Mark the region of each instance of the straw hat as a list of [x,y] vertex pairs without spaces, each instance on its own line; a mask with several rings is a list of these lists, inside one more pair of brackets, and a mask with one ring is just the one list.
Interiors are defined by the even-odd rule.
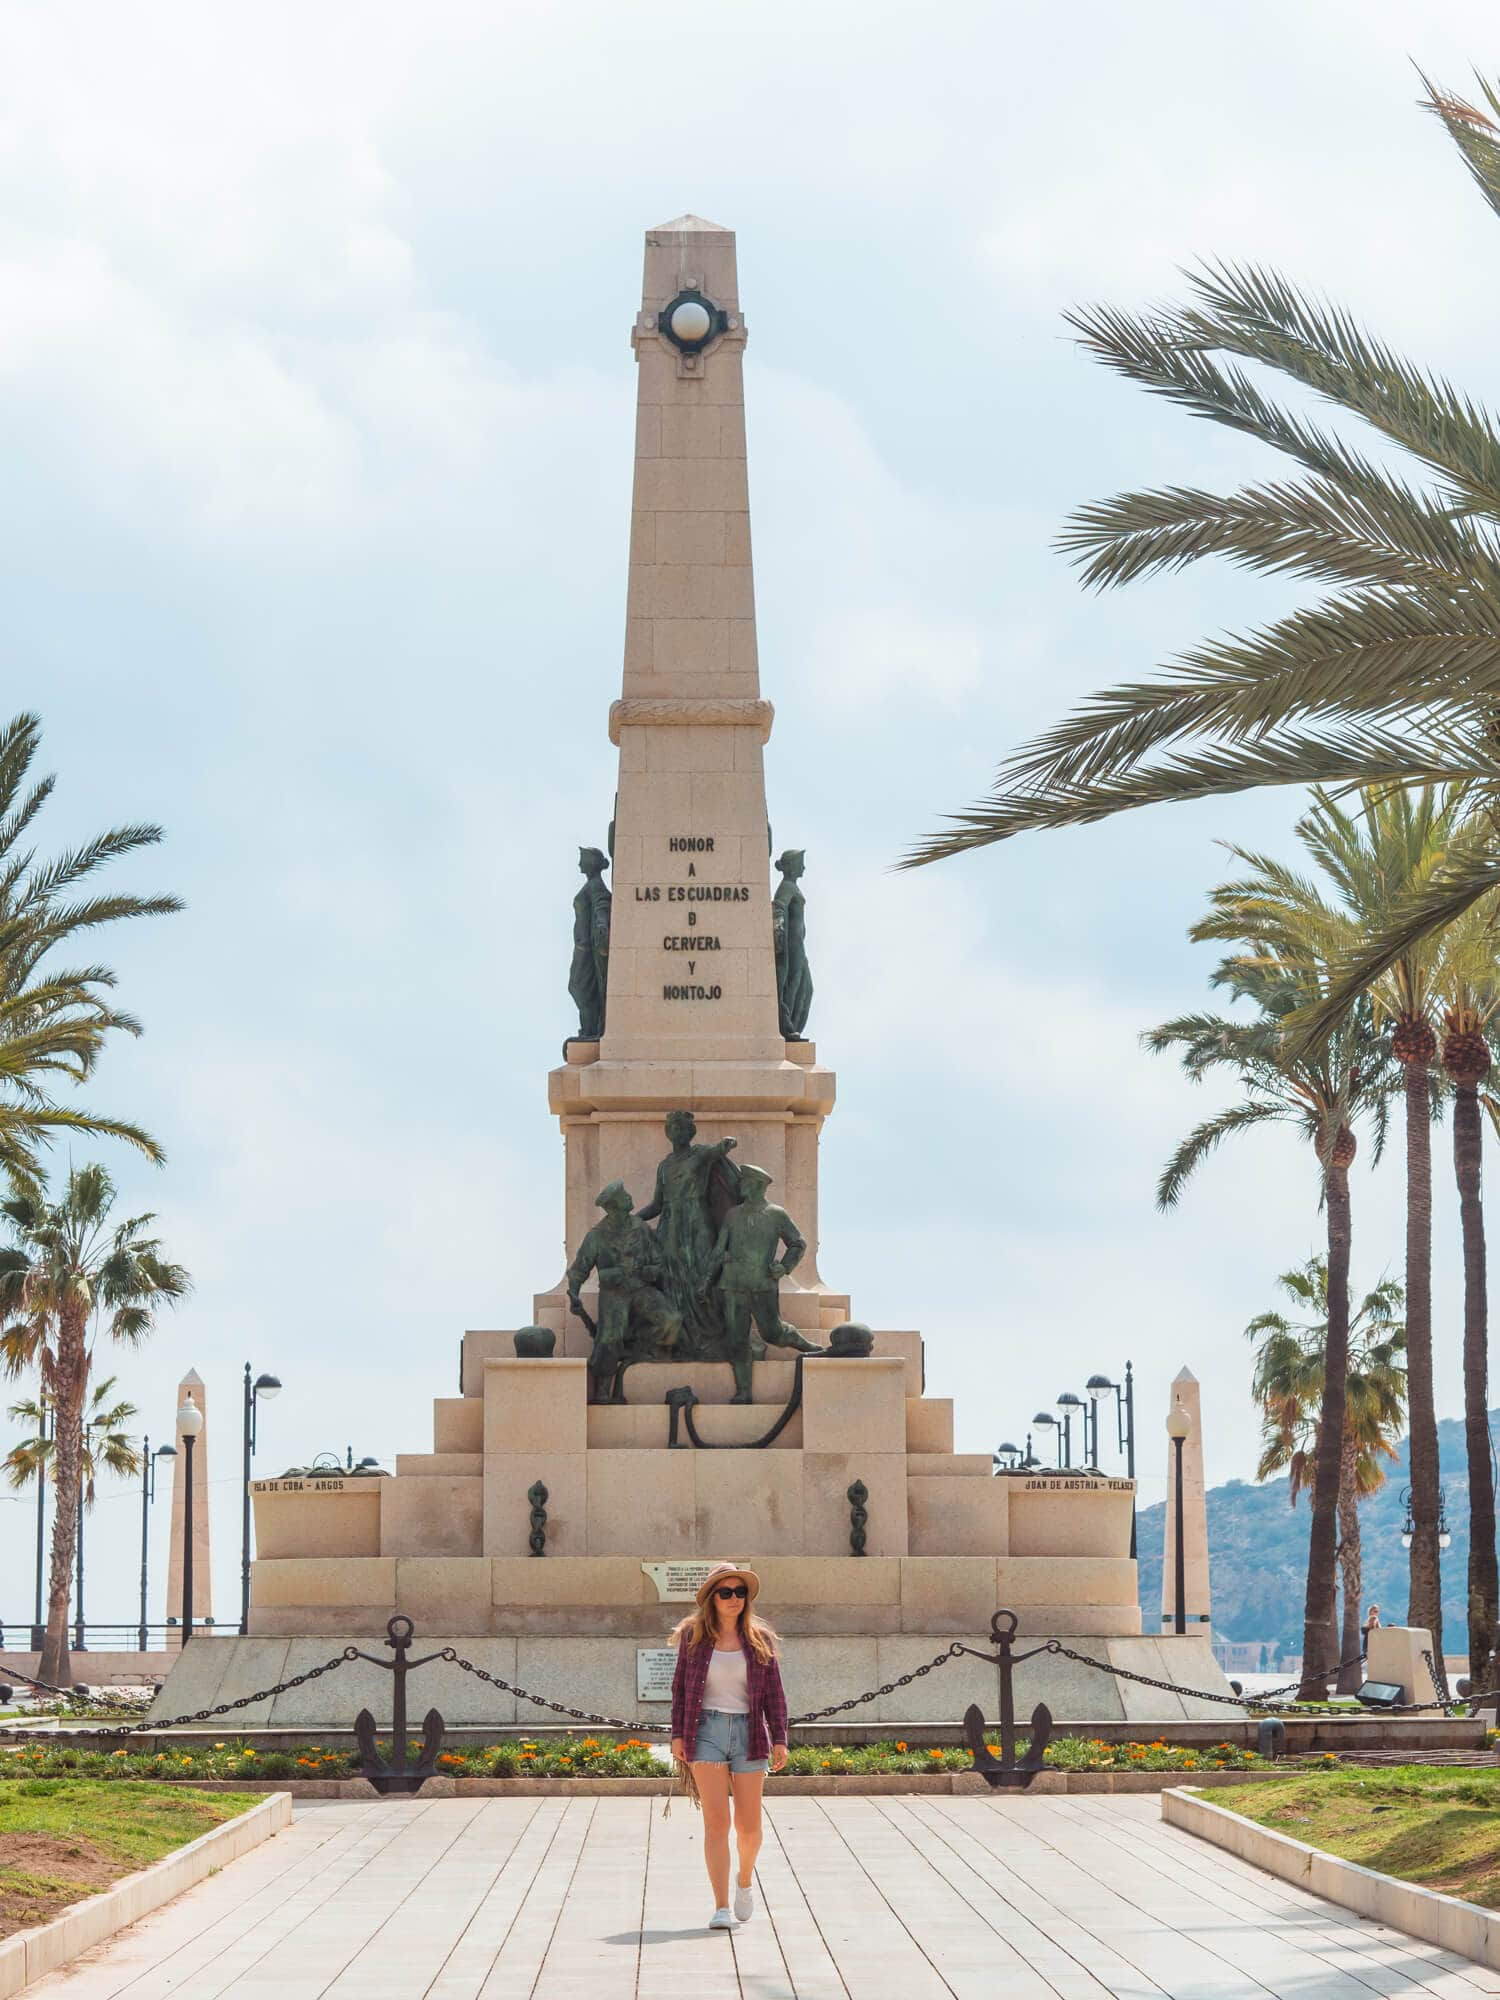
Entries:
[[745,1581],[748,1588],[747,1606],[755,1601],[760,1589],[760,1581],[756,1573],[744,1566],[729,1562],[722,1562],[715,1565],[703,1580],[696,1593],[697,1603],[703,1607],[711,1593],[727,1580],[738,1579]]

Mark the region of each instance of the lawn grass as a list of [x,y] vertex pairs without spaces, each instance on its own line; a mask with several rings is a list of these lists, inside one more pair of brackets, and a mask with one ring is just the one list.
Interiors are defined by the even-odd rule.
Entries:
[[1500,1772],[1414,1765],[1362,1771],[1351,1767],[1266,1782],[1231,1793],[1215,1793],[1213,1803],[1292,1838],[1370,1868],[1490,1908],[1500,1908]]
[[103,1785],[86,1779],[26,1778],[0,1789],[0,1936],[47,1921],[69,1905],[144,1867],[261,1801],[257,1794],[196,1792],[164,1784]]

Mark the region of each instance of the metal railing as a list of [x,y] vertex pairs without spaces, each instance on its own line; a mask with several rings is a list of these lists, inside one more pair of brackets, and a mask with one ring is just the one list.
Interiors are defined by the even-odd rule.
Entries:
[[[69,1649],[74,1654],[93,1652],[129,1653],[140,1652],[141,1627],[138,1621],[86,1621],[83,1628],[85,1643],[80,1647],[75,1642],[78,1627],[70,1620],[67,1627]],[[45,1629],[28,1620],[0,1620],[0,1653],[39,1653],[42,1649]],[[147,1652],[176,1650],[182,1628],[176,1621],[146,1625]],[[212,1620],[199,1622],[213,1631]],[[235,1628],[227,1625],[224,1630],[231,1633]]]

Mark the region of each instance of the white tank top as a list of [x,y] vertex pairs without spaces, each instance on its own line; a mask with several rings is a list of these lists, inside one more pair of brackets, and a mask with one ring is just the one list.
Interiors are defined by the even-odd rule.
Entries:
[[738,1648],[726,1652],[715,1648],[712,1652],[703,1691],[702,1704],[704,1709],[731,1714],[749,1714],[747,1663],[743,1651]]

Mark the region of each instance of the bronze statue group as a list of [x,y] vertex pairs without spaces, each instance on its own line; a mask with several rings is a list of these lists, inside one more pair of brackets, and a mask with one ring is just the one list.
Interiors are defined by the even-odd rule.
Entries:
[[[772,1178],[759,1167],[733,1163],[734,1138],[699,1146],[692,1113],[681,1109],[668,1114],[665,1130],[672,1149],[658,1166],[653,1200],[636,1213],[624,1183],[613,1180],[596,1198],[605,1218],[588,1231],[566,1273],[570,1310],[587,1324],[594,1340],[589,1366],[591,1402],[624,1402],[624,1369],[636,1360],[666,1358],[728,1360],[734,1369],[734,1403],[751,1402],[751,1362],[770,1345],[817,1354],[821,1350],[779,1316],[778,1281],[796,1267],[807,1245],[787,1212],[765,1198]],[[599,1285],[599,1319],[593,1320],[581,1303],[581,1288],[592,1274]]]

